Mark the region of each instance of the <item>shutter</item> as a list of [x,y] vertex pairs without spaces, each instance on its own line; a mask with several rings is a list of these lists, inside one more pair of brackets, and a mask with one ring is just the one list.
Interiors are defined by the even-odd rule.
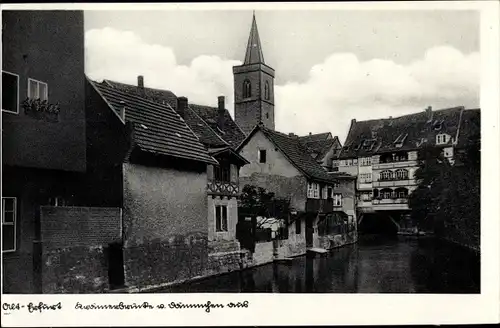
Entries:
[[214,179],[214,166],[212,165],[207,165],[207,178],[210,182],[211,181]]
[[236,183],[238,183],[238,167],[234,164],[230,164],[230,181]]

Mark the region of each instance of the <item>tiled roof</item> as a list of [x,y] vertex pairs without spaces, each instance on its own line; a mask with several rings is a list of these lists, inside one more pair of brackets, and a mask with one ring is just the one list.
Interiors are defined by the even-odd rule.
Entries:
[[132,123],[134,132],[134,140],[137,146],[143,151],[169,156],[208,163],[217,163],[209,154],[206,149],[192,131],[172,108],[117,89],[108,86],[103,83],[92,83],[97,91],[117,114],[125,107],[125,121]]
[[143,91],[137,87],[138,86],[117,82],[106,79],[102,82],[110,86],[139,96],[144,97],[150,100],[164,104],[168,104],[172,106],[175,106],[177,100],[177,96],[173,92],[166,90],[157,89],[151,88],[143,88]]
[[[234,148],[245,139],[245,135],[236,124],[227,110],[224,115],[225,121],[220,131],[217,126],[217,108],[193,104],[189,104],[188,110],[186,110],[184,119],[189,126],[206,146],[219,146],[230,145]],[[167,104],[176,110],[177,102],[177,96],[172,92],[167,90],[155,89],[144,87],[142,92],[138,86],[121,83],[109,80],[104,80],[104,83],[123,91],[131,93],[162,104]]]
[[458,143],[459,148],[467,147],[469,145],[477,143],[480,141],[480,135],[481,131],[480,128],[481,124],[480,119],[480,109],[468,109],[463,112],[462,117],[462,121],[460,125],[460,129]]
[[417,113],[394,118],[363,121],[357,122],[353,119],[348,135],[340,153],[338,158],[347,158],[363,156],[370,156],[377,153],[389,152],[403,150],[415,150],[420,148],[427,144],[435,144],[437,134],[444,133],[448,134],[455,139],[459,130],[461,113],[465,109],[462,107],[451,108],[432,111],[432,117],[425,111]]
[[239,127],[234,121],[231,117],[229,111],[226,109],[224,113],[224,120],[221,130],[217,125],[218,108],[214,107],[191,104],[190,107],[223,139],[234,148],[235,148],[245,139],[245,135]]
[[329,139],[333,139],[333,138],[330,132],[324,132],[326,133],[311,134],[299,137],[301,141],[305,142],[306,143],[320,141],[328,140]]
[[328,138],[325,137],[321,139],[319,138],[310,138],[316,136],[314,135],[307,136],[303,137],[299,137],[301,141],[307,149],[308,149],[315,159],[322,159],[334,145],[336,143],[339,145],[337,149],[341,148],[340,147],[340,143],[337,136],[332,138],[330,133],[325,133],[321,135],[327,135]]
[[254,129],[241,144],[238,148],[239,151],[253,135],[259,130],[282,152],[295,167],[308,177],[312,179],[327,182],[336,182],[338,179],[328,174],[326,170],[322,168],[320,164],[316,162],[305,148],[297,136],[290,136],[267,128],[262,125],[258,125]]

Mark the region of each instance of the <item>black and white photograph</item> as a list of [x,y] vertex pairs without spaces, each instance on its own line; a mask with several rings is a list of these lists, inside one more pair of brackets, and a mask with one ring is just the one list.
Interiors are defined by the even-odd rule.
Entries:
[[[2,295],[82,294],[101,295],[213,293],[231,294],[482,294],[485,220],[499,221],[497,209],[486,216],[483,177],[485,156],[498,156],[498,149],[484,150],[484,129],[492,130],[492,121],[484,117],[481,11],[472,9],[420,9],[416,2],[412,9],[314,8],[289,8],[284,4],[267,8],[260,5],[205,7],[200,6],[144,8],[136,7],[48,8],[2,7]],[[490,210],[499,201],[489,197]]]

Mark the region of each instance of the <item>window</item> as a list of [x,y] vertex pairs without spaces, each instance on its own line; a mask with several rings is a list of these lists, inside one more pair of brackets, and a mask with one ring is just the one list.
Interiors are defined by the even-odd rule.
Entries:
[[358,162],[357,158],[356,158],[352,160],[353,165],[357,165],[358,163]]
[[363,183],[371,183],[372,177],[371,173],[363,173],[361,174],[360,175],[360,182]]
[[398,198],[407,198],[409,193],[408,194],[408,190],[405,188],[397,188],[395,192],[395,197]]
[[392,190],[390,189],[382,189],[380,192],[381,198],[384,199],[388,199],[392,198]]
[[396,170],[396,178],[399,180],[404,180],[408,179],[408,171],[405,169],[400,169]]
[[323,199],[327,199],[329,198],[328,195],[328,187],[324,186],[326,187],[321,188],[323,189],[322,197]]
[[226,182],[230,182],[230,164],[228,163],[221,162],[220,165],[215,165],[214,168],[214,179],[217,181]]
[[342,195],[337,193],[333,195],[333,206],[342,206]]
[[46,83],[32,79],[28,79],[28,98],[33,99],[48,100],[48,87]]
[[332,199],[333,197],[333,189],[332,187],[328,187],[327,190],[327,199]]
[[249,80],[245,80],[243,84],[243,98],[250,98],[251,96],[251,84]]
[[16,197],[2,197],[2,246],[3,252],[11,252],[16,250],[16,218],[17,212]]
[[296,234],[301,234],[301,223],[300,219],[297,219],[295,222],[295,228]]
[[370,192],[365,192],[361,194],[361,199],[364,201],[370,201],[372,198],[372,193]]
[[436,137],[436,144],[444,144],[448,142],[450,136],[446,134],[438,134]]
[[386,171],[382,171],[380,174],[380,179],[381,181],[386,180],[392,180],[393,176],[393,175],[392,171],[388,171],[388,170]]
[[17,114],[19,111],[19,76],[8,72],[2,71],[2,111],[4,111]]
[[340,188],[340,183],[339,182],[335,182],[334,184],[334,188],[336,189]]
[[269,100],[270,98],[270,92],[269,83],[267,80],[265,83],[264,94],[265,92],[265,100]]
[[363,166],[370,166],[371,164],[371,157],[363,157],[365,158],[360,158],[360,165]]
[[266,119],[269,119],[269,114],[267,111],[265,115]]
[[216,205],[215,207],[216,231],[219,232],[224,232],[228,231],[227,212],[227,206],[223,205]]
[[259,150],[259,163],[266,163],[266,150]]
[[314,183],[308,183],[308,191],[307,196],[308,198],[312,198],[319,199],[320,198],[319,185],[320,184]]

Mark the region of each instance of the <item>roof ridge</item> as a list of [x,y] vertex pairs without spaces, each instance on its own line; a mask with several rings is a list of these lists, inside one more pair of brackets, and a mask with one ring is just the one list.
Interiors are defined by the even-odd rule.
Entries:
[[[101,83],[94,81],[92,82],[97,83],[98,83],[100,87],[104,87],[105,89],[109,89],[114,91],[115,92],[120,94],[123,95],[134,98],[134,99],[139,101],[145,103],[153,104],[156,107],[167,107],[168,103],[163,104],[156,101],[150,100],[141,96],[133,94],[129,92],[123,91],[119,89],[105,85]],[[168,106],[168,107],[172,108],[169,106]]]

